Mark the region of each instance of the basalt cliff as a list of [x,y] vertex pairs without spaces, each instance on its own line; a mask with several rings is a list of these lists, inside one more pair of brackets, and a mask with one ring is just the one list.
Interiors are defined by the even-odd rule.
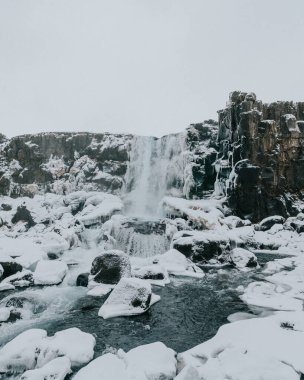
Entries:
[[269,215],[280,215],[287,216],[299,212],[304,186],[304,102],[298,103],[279,101],[268,105],[257,99],[255,94],[236,91],[231,93],[225,109],[218,112],[218,121],[209,120],[199,124],[192,124],[183,133],[156,138],[100,133],[44,133],[20,136],[9,139],[0,136],[0,194],[13,197],[28,196],[49,192],[64,194],[77,190],[96,190],[116,194],[124,194],[127,198],[131,194],[144,204],[143,194],[148,193],[149,208],[155,208],[160,199],[167,194],[190,199],[207,197],[212,191],[215,196],[226,196],[228,205],[232,212],[240,217],[258,221]]

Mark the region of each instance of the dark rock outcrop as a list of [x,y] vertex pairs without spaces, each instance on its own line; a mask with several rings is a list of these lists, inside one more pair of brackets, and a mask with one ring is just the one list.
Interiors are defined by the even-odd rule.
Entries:
[[218,139],[220,158],[218,165],[220,169],[218,173],[218,182],[222,183],[222,189],[226,186],[225,182],[229,176],[229,185],[226,189],[230,206],[238,216],[249,218],[254,221],[258,221],[268,216],[277,214],[286,216],[295,212],[292,202],[292,197],[299,196],[304,188],[304,103],[280,102],[265,104],[256,99],[255,94],[236,91],[231,93],[227,107],[219,112],[219,126]]

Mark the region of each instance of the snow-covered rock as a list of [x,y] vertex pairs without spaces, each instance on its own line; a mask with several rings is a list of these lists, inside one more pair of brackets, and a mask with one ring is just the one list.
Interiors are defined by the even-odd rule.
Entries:
[[200,278],[204,277],[204,272],[190,260],[185,257],[182,253],[175,249],[171,249],[162,255],[158,256],[157,259],[160,265],[167,269],[169,274],[176,276],[195,277]]
[[[60,357],[64,357],[68,358],[69,362],[56,362],[56,370],[54,374],[58,372],[58,376],[63,371],[63,367],[69,371],[70,366],[75,367],[87,364],[93,357],[94,353],[95,339],[91,334],[85,333],[76,328],[69,329],[57,332],[53,337],[47,337],[46,331],[41,329],[30,329],[20,334],[0,349],[0,373],[22,373],[28,370],[34,370],[40,368],[41,371],[29,374],[31,377],[25,379],[36,379],[36,373],[39,380],[42,373],[46,373],[51,375],[54,369],[54,359]],[[52,361],[53,365],[45,366]]]
[[242,248],[234,248],[230,253],[230,261],[232,265],[239,269],[250,268],[256,268],[258,265],[257,257],[251,252]]
[[94,196],[88,198],[85,203],[82,211],[77,215],[77,219],[82,222],[86,226],[90,226],[103,223],[111,218],[112,215],[121,211],[123,207],[123,203],[119,197],[111,194],[99,193]]
[[49,362],[42,367],[33,370],[29,370],[24,373],[20,378],[20,380],[64,380],[67,375],[71,372],[71,363],[68,357],[62,356],[64,357],[59,357]]
[[106,251],[101,255],[95,258],[92,264],[91,271],[91,275],[93,275],[94,281],[98,283],[115,284],[119,282],[121,278],[126,277],[130,277],[131,273],[131,266],[129,256],[124,253],[124,252],[116,250],[112,250],[110,251]]
[[97,358],[83,368],[75,375],[74,380],[161,380],[173,380],[176,374],[176,354],[172,349],[168,348],[162,343],[158,342],[155,343],[139,346],[126,353],[120,349],[117,354],[108,353]]
[[100,309],[98,315],[106,319],[119,316],[125,316],[141,314],[148,310],[151,305],[160,300],[159,296],[152,294],[151,285],[143,280],[135,278],[122,278]]
[[274,315],[262,318],[256,318],[244,320],[225,325],[221,327],[215,337],[177,356],[180,367],[191,365],[198,370],[200,379],[211,380],[220,380],[224,379],[241,380],[261,379],[266,380],[299,380],[300,373],[304,373],[304,366],[301,353],[304,346],[304,327],[303,320],[304,312],[279,312]]
[[157,342],[149,344],[143,345],[130,350],[126,353],[121,350],[118,351],[118,356],[122,358],[126,364],[127,368],[127,372],[132,379],[133,375],[136,379],[163,380],[170,380],[174,378],[176,374],[176,355],[175,351],[167,347],[162,342]]
[[2,283],[4,284],[5,283],[13,285],[15,287],[19,287],[21,288],[30,286],[34,285],[34,281],[33,274],[31,271],[27,270],[22,270],[24,271],[18,272],[15,274],[5,278]]
[[170,282],[167,270],[163,267],[161,265],[155,264],[151,264],[153,265],[142,266],[144,267],[132,269],[132,276],[145,280],[148,280],[151,284],[156,285],[164,286]]
[[188,258],[195,262],[207,263],[210,260],[218,260],[222,262],[226,260],[226,255],[230,249],[230,240],[228,236],[220,232],[212,231],[181,231],[174,235],[172,243],[172,248],[176,249],[182,253]]
[[68,271],[68,267],[64,262],[55,260],[42,260],[38,262],[36,269],[34,273],[34,281],[36,285],[56,285],[62,282],[63,278],[64,278]]
[[285,218],[281,216],[277,215],[273,216],[271,216],[264,219],[258,224],[254,227],[258,230],[261,231],[265,231],[270,229],[273,225],[278,224],[284,224],[285,220]]
[[123,361],[119,359],[116,355],[109,353],[99,357],[95,359],[85,367],[80,370],[74,377],[73,380],[129,380],[126,375],[125,365]]

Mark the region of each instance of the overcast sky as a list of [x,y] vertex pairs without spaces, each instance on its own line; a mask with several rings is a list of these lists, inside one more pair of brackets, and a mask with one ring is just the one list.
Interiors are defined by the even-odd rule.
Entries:
[[281,100],[304,100],[304,0],[0,0],[0,131],[8,136],[44,131],[94,131],[125,132],[157,136],[182,130],[190,123],[217,117],[217,110],[223,108],[230,91],[237,89],[256,92],[259,98],[266,101]]

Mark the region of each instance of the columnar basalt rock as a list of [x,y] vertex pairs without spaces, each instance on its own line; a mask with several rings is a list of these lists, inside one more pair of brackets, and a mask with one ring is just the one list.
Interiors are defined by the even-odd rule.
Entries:
[[[292,196],[300,196],[304,186],[304,102],[299,103],[287,102],[277,102],[269,104],[264,104],[256,98],[255,93],[231,92],[227,107],[219,112],[219,131],[218,135],[219,153],[219,159],[218,163],[219,169],[218,181],[222,183],[222,188],[226,189],[230,205],[239,216],[246,217],[256,221],[270,215],[280,214],[286,216],[294,212],[291,199]],[[221,173],[221,167],[225,168],[224,172],[229,172],[228,176]]]

